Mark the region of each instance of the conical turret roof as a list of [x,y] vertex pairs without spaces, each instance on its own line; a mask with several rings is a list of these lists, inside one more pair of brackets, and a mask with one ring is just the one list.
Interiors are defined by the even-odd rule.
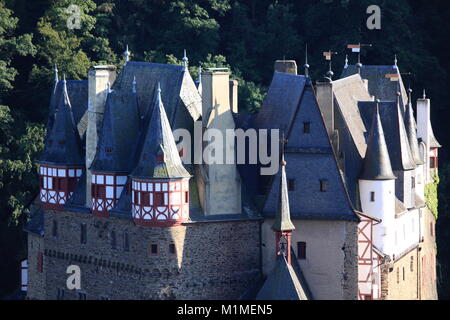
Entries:
[[284,159],[284,155],[283,154],[281,165],[281,172],[279,198],[279,205],[278,209],[272,229],[276,231],[292,231],[296,229],[292,222],[290,216],[290,211],[288,191],[287,181],[285,169],[286,163]]
[[142,149],[139,159],[138,164],[131,174],[133,178],[147,179],[152,178],[179,178],[190,177],[190,175],[183,165],[180,158],[170,126],[163,104],[161,97],[161,88],[158,86],[156,99]]
[[418,140],[417,135],[417,131],[416,122],[414,117],[413,110],[411,103],[411,97],[410,95],[409,102],[406,107],[405,118],[405,126],[407,134],[408,139],[410,146],[413,159],[416,164],[420,165],[424,163],[420,156]]
[[367,180],[390,180],[395,178],[392,168],[387,146],[381,121],[379,111],[379,107],[377,103],[373,117],[371,131],[368,140],[368,144],[363,166],[362,175],[361,173],[360,179]]
[[84,158],[82,154],[80,137],[76,128],[67,89],[65,78],[63,82],[63,89],[57,105],[52,126],[46,140],[46,144],[43,152],[37,162],[43,164],[66,165],[84,165]]

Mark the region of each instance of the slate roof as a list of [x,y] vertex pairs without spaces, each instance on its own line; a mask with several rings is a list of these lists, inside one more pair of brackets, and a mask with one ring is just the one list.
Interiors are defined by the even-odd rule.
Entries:
[[[369,93],[377,99],[384,101],[397,101],[397,94],[400,84],[401,96],[400,104],[403,112],[405,110],[405,106],[408,100],[408,96],[405,88],[403,82],[398,66],[390,65],[363,65],[360,75],[362,79],[368,79],[368,87]],[[354,65],[347,65],[349,66],[344,68],[342,73],[341,78],[345,78],[352,75],[358,74],[358,68]],[[392,81],[385,76],[388,74],[398,74],[399,78],[399,81]]]
[[84,165],[84,157],[82,154],[82,150],[80,138],[76,128],[70,100],[67,90],[66,82],[63,80],[62,91],[55,113],[53,124],[49,133],[46,139],[46,143],[44,149],[37,162],[42,164],[63,165],[67,166],[72,165],[77,166]]
[[31,212],[29,213],[27,221],[24,227],[24,231],[27,232],[42,236],[44,235],[44,211],[40,205],[36,204],[37,205],[33,205]]
[[376,106],[372,122],[371,131],[368,140],[367,152],[363,162],[363,169],[360,178],[366,180],[391,180],[396,178],[393,173],[390,159],[387,147],[384,133],[380,118],[378,105]]
[[[403,116],[398,103],[396,102],[386,102],[382,101],[379,104],[380,117],[385,136],[392,167],[393,171],[407,171],[415,169],[416,165],[413,158],[405,127]],[[367,127],[369,127],[373,116],[376,105],[376,102],[361,102],[358,104],[360,112]]]
[[[278,90],[269,89],[269,94],[280,95],[284,92],[286,96],[291,95],[298,97],[297,105],[284,106],[284,99],[278,102],[274,97],[267,97],[265,101],[273,101],[273,103],[263,105],[261,112],[268,114],[263,108],[272,108],[283,111],[277,112],[284,121],[274,118],[274,122],[281,126],[288,127],[287,143],[285,151],[286,162],[290,165],[286,168],[287,178],[296,181],[296,189],[289,192],[291,219],[338,220],[359,221],[354,211],[336,161],[321,113],[312,89],[310,85],[305,86],[306,80],[305,76],[283,75],[275,73],[273,84]],[[274,218],[278,207],[278,191],[280,187],[280,172],[268,181],[268,190],[262,212],[265,217]],[[304,133],[304,122],[310,122],[310,133]],[[320,186],[321,180],[326,185],[327,191],[321,193]],[[283,85],[291,91],[282,91]],[[282,116],[289,112],[293,116]],[[301,89],[301,94],[296,91]],[[297,101],[297,97],[291,101]],[[295,87],[291,82],[296,83]]]
[[[138,164],[131,174],[132,178],[139,178],[143,179],[154,178],[182,178],[191,176],[183,166],[175,142],[169,122],[166,114],[161,95],[161,90],[158,86],[157,96],[150,121],[140,155]],[[161,157],[161,161],[157,160]]]
[[430,133],[430,147],[433,148],[441,148],[442,146],[438,141],[435,136],[431,125],[430,123],[431,132]]
[[107,96],[102,128],[102,133],[99,138],[98,149],[92,165],[90,169],[97,172],[129,173],[133,168],[134,161],[133,157],[140,128],[140,120],[136,94],[131,91],[127,92],[119,91],[113,91]]
[[162,91],[162,99],[165,103],[167,116],[171,125],[177,128],[175,121],[177,113],[182,106],[187,109],[193,120],[197,120],[201,115],[202,106],[201,103],[201,97],[189,73],[181,66],[141,62],[134,62],[130,61],[123,68],[111,89],[116,90],[122,90],[126,92],[132,91],[132,85],[134,77],[136,77],[138,102],[141,116],[145,115],[153,100],[153,95],[154,89],[159,81]]
[[281,254],[277,258],[274,270],[269,274],[264,284],[257,295],[256,300],[264,300],[268,301],[279,300],[308,300],[307,296],[292,266],[287,263],[285,256]]

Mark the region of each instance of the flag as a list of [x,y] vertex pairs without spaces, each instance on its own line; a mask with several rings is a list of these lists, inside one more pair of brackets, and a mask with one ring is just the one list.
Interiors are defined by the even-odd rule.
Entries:
[[324,52],[323,54],[326,59],[327,60],[331,60],[332,56],[332,52],[330,51],[328,52]]
[[386,78],[388,78],[392,81],[399,81],[399,75],[397,74],[386,74]]
[[361,49],[361,45],[359,44],[355,45],[348,45],[348,49],[352,49],[352,52],[359,53],[360,53]]

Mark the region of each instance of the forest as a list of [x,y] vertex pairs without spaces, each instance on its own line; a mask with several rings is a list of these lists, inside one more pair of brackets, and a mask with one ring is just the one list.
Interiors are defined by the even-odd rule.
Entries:
[[[53,84],[55,66],[69,79],[86,79],[89,68],[97,64],[113,64],[119,67],[124,65],[124,52],[127,45],[132,53],[132,60],[180,64],[184,49],[188,55],[191,74],[196,79],[199,67],[229,67],[234,78],[239,80],[239,104],[242,112],[257,112],[263,100],[273,73],[273,64],[276,59],[294,59],[300,67],[304,63],[307,44],[311,77],[314,82],[322,78],[329,66],[321,53],[330,50],[337,52],[333,59],[333,72],[339,77],[347,52],[351,64],[356,63],[356,56],[347,50],[347,44],[360,43],[373,45],[363,49],[361,59],[363,64],[393,65],[395,53],[406,85],[412,86],[414,100],[421,96],[424,88],[432,102],[432,120],[436,137],[443,146],[440,157],[439,213],[437,227],[438,249],[438,285],[440,299],[450,299],[450,281],[447,276],[450,272],[450,162],[448,126],[450,94],[447,85],[450,79],[450,22],[450,4],[442,0],[171,0],[0,0],[0,299],[9,295],[17,288],[20,279],[19,262],[26,257],[26,235],[22,230],[27,217],[27,207],[37,194],[38,184],[35,160],[42,149],[50,95]],[[367,7],[377,4],[381,9],[381,30],[367,29]],[[71,20],[78,11],[80,15],[79,21]]]

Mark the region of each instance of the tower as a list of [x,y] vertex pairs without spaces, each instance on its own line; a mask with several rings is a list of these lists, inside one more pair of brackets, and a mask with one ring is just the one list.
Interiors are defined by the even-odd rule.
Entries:
[[283,254],[286,259],[288,264],[291,265],[291,241],[292,231],[296,230],[290,218],[289,198],[288,193],[288,189],[285,169],[286,163],[284,159],[284,155],[283,153],[281,164],[281,172],[279,198],[279,204],[277,212],[274,223],[272,228],[275,233],[276,243],[276,256]]
[[359,188],[362,211],[366,214],[383,221],[374,227],[374,237],[373,241],[376,247],[386,254],[393,254],[393,243],[392,238],[395,215],[395,177],[393,172],[386,142],[379,112],[379,101],[377,101],[373,117],[371,130],[369,135],[367,149],[363,164],[363,168],[359,180]]
[[158,84],[157,96],[140,156],[138,164],[131,174],[132,214],[135,223],[142,226],[171,226],[181,224],[189,219],[189,180],[191,176],[182,164],[162,101],[160,85]]
[[75,190],[79,179],[83,173],[84,161],[81,150],[81,141],[73,119],[72,110],[67,90],[66,80],[64,78],[63,83],[62,93],[54,115],[53,124],[47,136],[46,143],[44,150],[37,162],[39,165],[40,187],[40,199],[43,207],[49,209],[62,210],[66,202]]

